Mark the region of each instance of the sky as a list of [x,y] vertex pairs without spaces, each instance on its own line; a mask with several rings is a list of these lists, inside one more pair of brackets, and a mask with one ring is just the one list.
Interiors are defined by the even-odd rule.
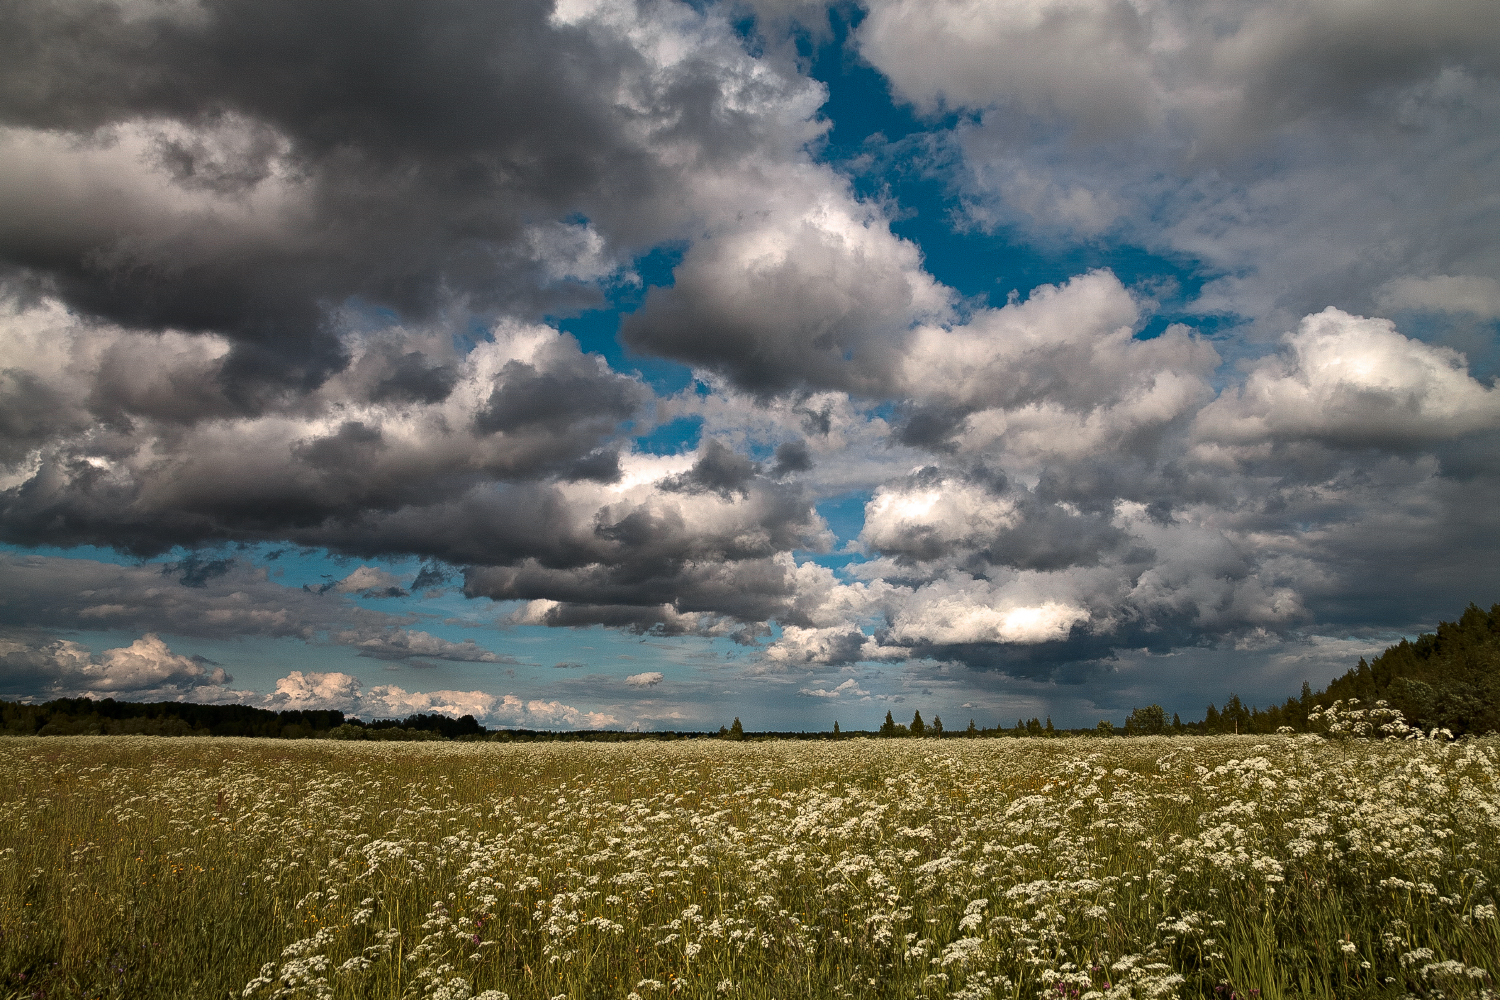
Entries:
[[65,695],[337,709],[366,718],[469,713],[490,727],[787,730],[866,729],[919,711],[952,729],[1040,716],[1076,728],[1155,702],[1191,720],[1232,694],[1264,706],[1500,594],[1500,19],[1486,0],[859,0],[510,0],[13,0],[0,6],[0,697],[38,701]]

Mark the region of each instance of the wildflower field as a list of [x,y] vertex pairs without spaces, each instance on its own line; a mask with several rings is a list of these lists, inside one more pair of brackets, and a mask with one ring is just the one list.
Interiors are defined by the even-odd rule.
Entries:
[[1500,741],[1385,741],[1263,736],[1236,738],[758,742],[695,741],[618,744],[372,743],[132,737],[0,739],[0,997],[483,998],[487,1000],[851,997],[1494,997],[1500,968]]

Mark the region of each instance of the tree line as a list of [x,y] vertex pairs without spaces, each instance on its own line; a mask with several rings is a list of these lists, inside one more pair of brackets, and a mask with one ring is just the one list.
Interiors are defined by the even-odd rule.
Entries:
[[[1316,731],[1318,714],[1338,702],[1371,706],[1380,701],[1400,712],[1408,724],[1425,730],[1446,729],[1454,735],[1500,732],[1500,603],[1486,611],[1471,603],[1456,622],[1441,622],[1435,631],[1394,645],[1369,662],[1362,657],[1356,666],[1317,692],[1304,680],[1299,694],[1265,708],[1246,704],[1234,693],[1222,705],[1208,704],[1202,719],[1186,722],[1155,704],[1134,708],[1121,727],[1102,719],[1093,729],[1055,729],[1051,719],[1018,719],[1014,727],[981,728],[971,719],[963,733],[947,735],[1033,737],[1068,735],[1197,735],[1270,734],[1289,729],[1296,733]],[[887,737],[926,737],[946,735],[939,717],[926,727],[918,710],[910,724],[897,723],[890,711],[876,735]]]
[[38,704],[0,701],[0,735],[86,735],[229,736],[358,740],[624,741],[717,737],[725,739],[821,739],[860,735],[884,737],[1043,737],[1065,735],[1209,735],[1315,731],[1317,714],[1337,702],[1386,703],[1421,729],[1444,728],[1457,735],[1500,731],[1500,603],[1486,612],[1472,603],[1456,622],[1441,622],[1435,631],[1392,646],[1370,661],[1361,658],[1356,666],[1316,693],[1305,680],[1299,695],[1265,708],[1246,704],[1234,693],[1220,706],[1209,703],[1201,720],[1185,722],[1156,704],[1135,708],[1119,728],[1106,719],[1090,729],[1056,729],[1050,719],[1017,720],[1015,727],[980,728],[972,718],[964,730],[946,730],[939,715],[928,724],[917,709],[910,723],[897,723],[890,711],[877,731],[844,732],[836,721],[831,732],[761,732],[747,735],[739,718],[717,732],[664,732],[488,730],[471,715],[455,718],[433,712],[368,722],[336,710],[271,710],[242,705],[203,705],[186,702],[136,703],[111,699],[61,698]]

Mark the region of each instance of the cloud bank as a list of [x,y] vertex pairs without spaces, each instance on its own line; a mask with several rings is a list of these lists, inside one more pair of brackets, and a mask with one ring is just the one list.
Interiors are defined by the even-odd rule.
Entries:
[[[290,638],[389,664],[512,664],[515,634],[600,627],[649,640],[723,642],[747,654],[745,677],[779,677],[810,701],[871,696],[880,686],[837,673],[855,665],[912,678],[936,664],[1030,682],[1105,685],[1131,656],[1391,633],[1500,595],[1496,358],[1500,252],[1495,236],[1500,36],[1464,2],[1300,4],[862,2],[847,46],[885,90],[861,96],[901,133],[848,137],[861,120],[838,79],[816,77],[804,46],[834,44],[824,5],[585,2],[297,4],[218,0],[193,5],[20,1],[0,12],[0,200],[0,426],[0,625],[25,632],[4,654],[12,692],[111,691],[207,697],[229,674],[169,653],[167,639]],[[624,716],[532,696],[405,691],[310,662],[276,681],[275,703],[385,712],[459,711],[516,725],[628,723]],[[326,553],[355,566],[341,577],[284,587],[243,553],[264,542]],[[472,639],[442,638],[419,610],[451,585],[499,624]],[[653,663],[622,681],[638,697],[673,690],[680,674]],[[143,636],[97,657],[66,636],[81,629]],[[130,566],[56,554],[82,544],[124,553]],[[910,176],[941,191],[937,204],[903,204]]]

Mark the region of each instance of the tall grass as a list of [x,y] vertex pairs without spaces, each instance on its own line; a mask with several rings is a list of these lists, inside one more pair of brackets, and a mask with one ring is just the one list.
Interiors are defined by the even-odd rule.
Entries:
[[1500,742],[1327,742],[1315,737],[1017,741],[848,741],[832,743],[398,744],[82,737],[0,740],[0,890],[0,997],[509,998],[794,997],[1294,997],[1494,996],[1500,939],[1494,883],[1500,876]]

